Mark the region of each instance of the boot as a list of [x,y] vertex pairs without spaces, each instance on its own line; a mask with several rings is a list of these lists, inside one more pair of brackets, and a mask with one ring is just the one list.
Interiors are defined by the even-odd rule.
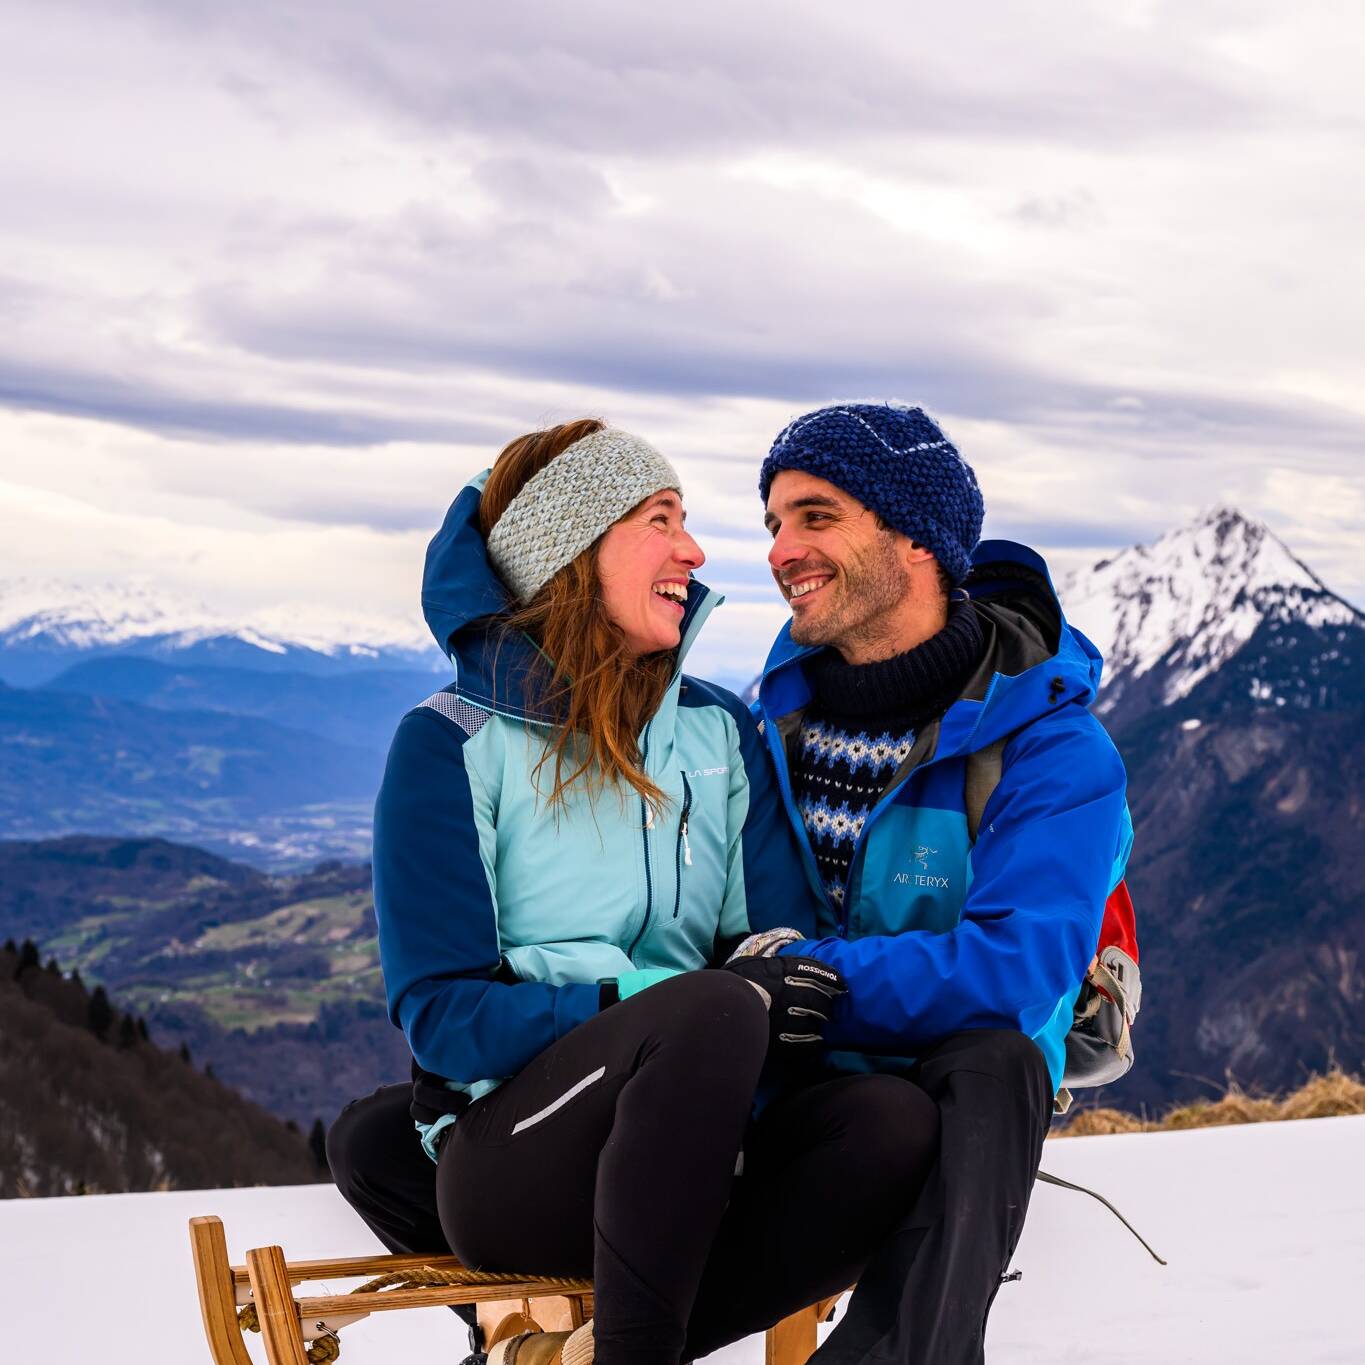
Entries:
[[592,1365],[594,1353],[591,1318],[581,1327],[571,1332],[523,1332],[504,1339],[494,1344],[488,1354],[487,1365]]

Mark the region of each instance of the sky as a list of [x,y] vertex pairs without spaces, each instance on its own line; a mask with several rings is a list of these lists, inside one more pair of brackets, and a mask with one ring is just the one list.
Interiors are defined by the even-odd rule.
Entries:
[[700,576],[726,593],[693,662],[716,673],[750,674],[784,614],[766,574],[756,469],[772,437],[795,414],[837,399],[915,401],[937,417],[980,475],[990,534],[1029,541],[1066,572],[1227,502],[1263,519],[1340,594],[1365,605],[1365,364],[1361,50],[1365,12],[1352,3],[1073,1],[1069,4],[697,3],[674,9],[611,3],[427,3],[0,0],[0,581],[149,582],[224,610],[352,613],[419,625],[418,588],[423,547],[458,488],[518,433],[589,413],[648,437],[676,462],[707,565]]

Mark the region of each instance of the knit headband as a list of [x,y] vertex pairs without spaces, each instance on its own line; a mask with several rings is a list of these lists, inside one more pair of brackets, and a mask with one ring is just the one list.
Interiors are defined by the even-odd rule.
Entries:
[[652,494],[665,489],[681,490],[679,477],[669,462],[650,444],[627,432],[607,427],[573,443],[524,484],[489,533],[486,547],[491,561],[517,601],[526,604],[559,570],[571,562],[620,518]]

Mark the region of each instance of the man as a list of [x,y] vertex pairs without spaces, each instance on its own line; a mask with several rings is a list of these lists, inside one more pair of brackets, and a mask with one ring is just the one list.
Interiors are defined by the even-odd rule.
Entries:
[[[1098,683],[1100,661],[1092,646],[1066,626],[1040,557],[1007,541],[978,544],[984,508],[975,475],[939,427],[918,408],[860,404],[828,407],[795,420],[779,435],[761,469],[772,572],[793,613],[769,656],[755,706],[776,764],[789,815],[805,839],[809,875],[823,890],[819,940],[755,941],[752,949],[818,958],[843,972],[850,989],[826,1032],[833,1068],[902,1074],[937,1102],[941,1122],[938,1166],[894,1235],[872,1252],[846,1315],[815,1358],[822,1365],[879,1359],[947,1364],[982,1360],[986,1315],[1020,1234],[1063,1064],[1072,1007],[1096,947],[1105,901],[1122,876],[1130,839],[1122,761],[1088,707]],[[999,771],[973,843],[966,796],[969,754],[997,746]]]
[[[890,1132],[874,1154],[863,1131],[848,1161],[883,1173],[888,1227],[856,1252],[858,1286],[847,1313],[817,1355],[822,1365],[881,1360],[949,1365],[982,1360],[986,1314],[1018,1240],[1061,1072],[1072,1004],[1095,949],[1105,899],[1121,875],[1129,841],[1122,763],[1088,710],[1100,672],[1094,649],[1065,626],[1041,559],[1018,545],[978,543],[984,507],[975,476],[940,429],[918,408],[843,404],[800,417],[778,437],[761,470],[772,571],[793,615],[771,651],[755,707],[820,905],[817,940],[780,930],[753,936],[740,955],[802,954],[837,966],[851,988],[826,1030],[829,1071],[884,1073],[882,1099],[932,1100],[939,1117],[938,1157],[926,1176]],[[405,1093],[394,1087],[344,1113],[328,1139],[337,1184],[389,1247],[419,1251],[441,1248],[430,1165],[414,1151]],[[804,1261],[849,1262],[851,1249],[817,1233],[838,1190],[789,1188],[780,1199],[810,1202],[811,1241],[793,1249]],[[998,747],[1000,767],[974,839],[967,812],[968,753]],[[745,1258],[718,1268],[713,1297],[745,1295]],[[745,1186],[758,1177],[765,1152],[746,1150]]]

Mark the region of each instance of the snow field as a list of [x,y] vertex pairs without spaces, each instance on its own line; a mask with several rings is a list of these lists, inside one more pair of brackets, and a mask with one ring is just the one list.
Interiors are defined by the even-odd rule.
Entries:
[[[1081,1195],[1040,1184],[1014,1265],[1024,1279],[1002,1287],[992,1314],[987,1345],[990,1365],[1063,1365],[1067,1362],[1158,1365],[1327,1365],[1365,1360],[1365,1335],[1355,1310],[1365,1263],[1365,1116],[1174,1133],[1093,1137],[1048,1143],[1043,1168],[1105,1192],[1170,1262],[1160,1268],[1103,1208]],[[330,1186],[298,1187],[0,1201],[0,1360],[10,1365],[186,1365],[207,1360],[188,1249],[187,1220],[195,1214],[216,1213],[225,1221],[231,1258],[240,1263],[248,1246],[279,1242],[290,1256],[306,1258],[365,1253],[376,1244]],[[464,1334],[450,1313],[433,1310],[376,1315],[343,1331],[342,1365],[455,1365],[465,1356]],[[762,1339],[753,1337],[711,1357],[715,1365],[761,1365]],[[253,1336],[252,1359],[265,1359]]]

